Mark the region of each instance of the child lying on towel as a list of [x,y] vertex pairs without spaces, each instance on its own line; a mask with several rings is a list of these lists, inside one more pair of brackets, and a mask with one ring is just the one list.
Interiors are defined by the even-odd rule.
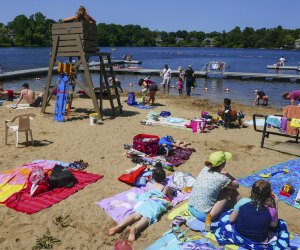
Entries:
[[137,203],[134,208],[135,213],[131,215],[126,218],[119,224],[109,229],[108,230],[108,235],[113,235],[116,233],[120,232],[129,225],[131,225],[136,222],[136,224],[130,227],[128,241],[131,242],[135,241],[136,237],[136,233],[149,224],[156,222],[158,217],[164,212],[165,212],[170,204],[171,194],[169,187],[163,184],[166,178],[166,172],[161,168],[154,168],[152,175],[153,182],[148,182],[146,186],[147,192],[137,195],[135,199]]
[[[170,151],[173,149],[181,148],[185,148],[189,145],[191,145],[191,143],[189,143],[182,141],[178,141],[180,140],[175,141],[173,137],[168,135],[167,135],[159,139],[159,141],[158,144],[160,148],[160,151],[163,155],[164,153],[168,156]],[[164,152],[165,151],[167,152]]]

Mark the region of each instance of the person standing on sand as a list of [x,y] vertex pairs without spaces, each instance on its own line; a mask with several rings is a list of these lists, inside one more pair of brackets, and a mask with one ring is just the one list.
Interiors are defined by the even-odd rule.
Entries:
[[194,75],[194,70],[192,69],[192,65],[189,65],[187,70],[185,71],[186,83],[187,96],[190,96],[192,86],[193,86],[195,80]]
[[284,93],[282,96],[283,99],[290,100],[290,105],[294,105],[296,100],[297,101],[299,102],[299,106],[300,104],[300,90],[294,90],[296,91],[288,92]]
[[170,86],[171,74],[171,69],[167,66],[169,65],[165,64],[164,67],[162,74],[163,80],[163,84],[164,92],[165,94],[166,86],[167,84],[167,93],[169,93]]
[[75,15],[70,17],[66,18],[63,19],[62,22],[66,22],[79,21],[86,21],[92,24],[96,24],[96,22],[92,17],[88,15],[86,8],[84,6],[80,6],[78,10]]

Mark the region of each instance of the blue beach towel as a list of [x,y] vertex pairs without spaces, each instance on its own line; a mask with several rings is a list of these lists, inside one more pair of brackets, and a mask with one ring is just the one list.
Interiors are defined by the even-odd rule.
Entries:
[[136,104],[138,105],[132,105],[133,107],[141,109],[148,110],[156,108],[156,106],[152,106],[144,105]]
[[222,215],[219,221],[219,225],[215,232],[216,239],[220,245],[233,244],[238,245],[247,249],[262,249],[271,250],[275,249],[282,250],[286,249],[290,244],[289,237],[289,233],[285,221],[279,219],[279,224],[277,228],[273,238],[267,243],[263,243],[255,242],[251,240],[241,236],[236,230],[234,225],[230,223],[229,218],[230,213],[231,215],[232,209]]
[[[277,195],[279,200],[281,200],[290,205],[296,208],[300,209],[300,206],[295,206],[296,196],[298,191],[300,187],[300,157],[292,160],[275,165],[260,171],[252,175],[247,176],[243,178],[238,179],[239,183],[244,186],[251,188],[253,183],[258,180],[264,179],[270,182],[272,187],[273,192]],[[284,196],[280,195],[280,191],[281,191],[283,187],[288,181],[293,187],[296,191],[289,197]],[[260,174],[274,173],[278,171],[282,171],[284,168],[289,170],[289,172],[285,174],[283,173],[279,173],[274,175],[269,178],[261,178]]]

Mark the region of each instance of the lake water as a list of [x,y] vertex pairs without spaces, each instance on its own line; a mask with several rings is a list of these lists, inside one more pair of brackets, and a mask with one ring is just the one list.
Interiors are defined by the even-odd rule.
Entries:
[[[245,49],[209,48],[176,48],[156,47],[128,48],[123,47],[111,48],[106,47],[101,49],[101,51],[111,53],[114,59],[120,59],[125,54],[130,54],[134,60],[138,60],[142,61],[141,68],[162,69],[164,64],[168,64],[170,68],[175,70],[180,66],[185,68],[192,63],[194,70],[201,70],[206,63],[210,61],[224,61],[228,67],[226,71],[252,72],[263,73],[276,73],[274,70],[267,70],[267,65],[276,63],[279,57],[284,56],[287,60],[286,65],[297,66],[300,59],[300,50]],[[214,100],[220,102],[226,97],[238,102],[248,105],[252,105],[255,97],[253,90],[258,89],[264,90],[269,97],[270,106],[277,107],[281,107],[288,104],[288,101],[282,99],[281,94],[286,91],[290,91],[300,89],[300,85],[296,83],[284,82],[238,81],[240,80],[214,79],[209,78],[207,79],[197,79],[198,87],[193,90],[192,95]],[[11,71],[25,69],[44,67],[48,67],[50,48],[0,48],[0,63],[5,71]],[[45,83],[45,76],[39,80],[31,79],[19,79],[2,83],[3,88],[20,89],[23,82],[27,81],[34,90],[42,90]],[[136,83],[141,76],[123,75],[118,76],[122,83],[122,87],[126,90],[140,90]],[[277,71],[277,73],[299,74],[297,71]],[[151,77],[158,85],[161,81],[161,77]],[[171,85],[176,87],[177,78],[173,77],[171,83]],[[177,88],[172,88],[170,94],[177,95]],[[93,74],[93,81],[99,81],[97,75]],[[79,80],[85,81],[80,75]],[[229,88],[229,93],[223,90]],[[208,91],[204,91],[203,88],[208,88]],[[135,82],[133,86],[128,85]]]

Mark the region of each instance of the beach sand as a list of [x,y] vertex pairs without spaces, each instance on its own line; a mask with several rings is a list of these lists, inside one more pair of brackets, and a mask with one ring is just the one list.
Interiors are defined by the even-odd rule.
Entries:
[[[128,231],[108,237],[107,229],[116,224],[95,202],[115,195],[131,187],[117,180],[118,176],[135,165],[124,154],[123,143],[132,144],[132,139],[136,134],[145,133],[161,136],[168,134],[179,140],[189,141],[197,151],[186,163],[176,168],[177,171],[190,172],[196,177],[210,153],[216,150],[224,150],[232,152],[233,158],[226,166],[227,171],[237,178],[251,174],[272,165],[295,158],[295,155],[284,153],[277,150],[280,141],[287,141],[285,137],[271,136],[266,141],[266,148],[260,149],[261,133],[254,132],[253,125],[245,128],[225,130],[221,127],[205,134],[194,134],[189,131],[157,126],[153,127],[141,125],[139,121],[144,120],[149,111],[127,106],[124,95],[121,100],[124,107],[123,115],[111,119],[107,116],[103,124],[94,126],[89,125],[89,119],[86,112],[92,112],[92,102],[88,99],[73,99],[74,118],[84,117],[81,119],[75,119],[71,122],[59,123],[53,121],[53,101],[47,109],[48,114],[41,114],[39,109],[15,110],[6,108],[4,104],[0,109],[0,118],[2,122],[0,129],[0,134],[4,135],[4,119],[10,119],[20,113],[33,113],[37,115],[32,124],[34,141],[38,142],[36,146],[21,144],[19,148],[14,147],[14,137],[10,133],[8,146],[1,145],[1,171],[14,168],[37,159],[49,159],[70,162],[81,159],[89,163],[88,172],[103,174],[104,178],[90,185],[57,204],[49,208],[32,215],[28,215],[17,212],[4,206],[0,208],[1,225],[0,230],[0,241],[1,249],[30,249],[36,244],[36,239],[46,233],[48,228],[53,237],[57,238],[62,242],[54,244],[54,249],[112,249],[115,242],[121,238],[127,239]],[[157,96],[158,107],[154,111],[170,110],[173,116],[187,118],[199,117],[203,110],[215,113],[220,105],[201,99],[170,96]],[[143,249],[151,244],[169,230],[170,221],[163,215],[161,220],[144,230],[133,245],[133,249]],[[300,233],[300,211],[279,201],[279,216],[286,220],[290,231]],[[245,120],[252,120],[252,113],[269,114],[280,114],[282,111],[266,107],[247,107],[233,102],[233,106],[247,114]],[[59,217],[68,217],[68,227],[62,227],[56,224],[55,220]],[[240,187],[240,193],[244,196],[249,196],[249,188]],[[21,134],[20,142],[25,141],[25,135]],[[108,109],[108,101],[104,106]],[[292,148],[293,152],[298,149]]]

